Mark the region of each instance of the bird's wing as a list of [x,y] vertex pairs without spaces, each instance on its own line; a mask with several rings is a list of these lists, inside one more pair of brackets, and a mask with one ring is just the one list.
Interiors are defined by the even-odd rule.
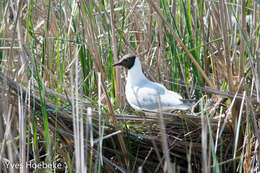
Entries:
[[162,92],[163,94],[164,90],[158,90],[157,86],[153,87],[152,87],[148,85],[145,85],[141,87],[132,87],[132,94],[129,96],[128,100],[131,106],[135,108],[137,108],[141,110],[147,109],[148,110],[154,110],[158,108],[158,97]]
[[152,83],[147,83],[142,85],[142,87],[134,87],[130,88],[131,92],[129,92],[127,97],[128,97],[129,104],[136,109],[143,110],[141,109],[154,110],[159,109],[158,102],[160,98],[160,103],[162,111],[163,110],[168,110],[177,109],[177,105],[178,106],[184,103],[179,99],[183,98],[178,94],[168,90],[162,85],[157,83],[151,82]]

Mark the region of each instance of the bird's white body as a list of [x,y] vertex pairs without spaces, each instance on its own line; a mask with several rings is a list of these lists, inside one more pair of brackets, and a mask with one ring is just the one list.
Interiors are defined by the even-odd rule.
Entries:
[[128,102],[134,109],[139,110],[160,111],[158,110],[165,111],[170,111],[178,109],[181,110],[186,110],[190,108],[190,106],[185,104],[181,101],[182,97],[179,94],[169,90],[162,85],[158,83],[153,82],[146,78],[142,71],[142,69],[140,61],[138,57],[136,57],[135,60],[134,64],[128,71],[125,90],[126,96]]

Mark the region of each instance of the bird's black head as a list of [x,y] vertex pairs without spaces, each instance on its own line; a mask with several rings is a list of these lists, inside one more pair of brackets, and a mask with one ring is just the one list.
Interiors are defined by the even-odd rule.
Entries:
[[128,69],[131,69],[133,66],[135,62],[136,56],[134,55],[125,55],[120,61],[112,65],[115,67],[116,66],[122,66]]

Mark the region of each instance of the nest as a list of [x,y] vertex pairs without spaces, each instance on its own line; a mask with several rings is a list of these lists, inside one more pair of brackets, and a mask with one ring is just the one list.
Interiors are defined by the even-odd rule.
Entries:
[[[156,115],[152,116],[129,115],[117,114],[117,120],[120,125],[119,129],[114,128],[111,123],[106,114],[102,114],[104,121],[104,136],[108,135],[121,129],[126,143],[129,154],[126,156],[121,152],[120,146],[116,135],[103,140],[102,154],[103,154],[104,169],[114,172],[120,172],[125,171],[125,166],[122,160],[126,157],[130,160],[132,168],[136,168],[141,166],[144,172],[162,172],[164,165],[164,159],[160,124]],[[186,172],[190,169],[200,173],[202,160],[202,143],[201,139],[202,125],[200,116],[187,115],[187,112],[177,112],[173,114],[164,114],[163,116],[168,145],[168,150],[174,169]],[[46,106],[47,110],[50,133],[53,138],[55,133],[58,143],[56,149],[58,153],[64,162],[69,162],[68,157],[65,151],[70,152],[70,158],[73,158],[74,148],[73,127],[73,123],[70,106],[64,107],[59,107],[47,101]],[[4,101],[3,95],[6,95],[9,103],[16,107],[18,102],[17,99],[20,93],[23,97],[21,98],[28,98],[28,92],[19,84],[6,76],[0,72],[0,86],[2,87],[1,100]],[[229,124],[227,123],[221,132],[221,136],[215,149],[217,150],[216,155],[223,161],[228,160],[232,158],[233,140],[233,133]],[[30,113],[34,104],[33,115],[37,117],[38,129],[40,139],[44,139],[43,130],[43,118],[41,114],[41,106],[39,97],[32,92],[29,94],[32,106],[26,107]],[[215,143],[216,134],[219,129],[218,124],[220,120],[211,118],[207,118],[206,124],[207,130],[212,132],[207,135],[209,143]],[[98,113],[94,111],[93,116],[94,137],[98,137]],[[13,121],[12,129],[14,134],[19,133],[18,125]],[[229,170],[231,162],[224,164],[223,169]],[[43,146],[39,146],[41,149],[40,153],[44,154],[45,151]],[[92,148],[88,145],[90,149],[97,153],[97,147]],[[210,146],[207,150],[209,156],[211,152]],[[88,124],[84,122],[84,128],[87,128]],[[33,151],[30,151],[30,155],[33,159]],[[16,111],[14,121],[18,117]],[[31,119],[29,116],[28,120],[31,124]],[[84,112],[83,117],[88,117]],[[86,107],[92,104],[86,103]],[[222,119],[220,123],[224,124]],[[85,141],[90,142],[87,138]],[[44,145],[39,143],[38,145]]]

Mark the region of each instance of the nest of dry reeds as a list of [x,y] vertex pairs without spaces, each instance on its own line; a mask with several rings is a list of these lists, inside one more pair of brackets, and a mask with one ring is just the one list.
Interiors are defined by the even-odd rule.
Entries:
[[[112,136],[103,140],[102,155],[105,168],[113,172],[127,171],[123,159],[127,158],[145,171],[162,172],[165,160],[163,152],[162,139],[162,135],[167,135],[168,151],[170,158],[174,163],[174,169],[183,172],[188,172],[189,169],[200,171],[202,166],[201,164],[202,160],[202,128],[208,128],[211,132],[211,137],[208,133],[207,137],[211,142],[215,142],[216,134],[222,133],[218,143],[215,147],[217,157],[221,157],[226,161],[232,159],[234,135],[229,121],[220,132],[220,124],[224,124],[224,119],[203,118],[199,115],[195,116],[185,112],[176,112],[174,113],[164,113],[163,118],[165,129],[165,134],[162,133],[158,119],[160,118],[156,114],[150,115],[136,115],[116,114],[117,120],[121,127],[120,133],[127,142],[126,144],[130,152],[126,155],[121,151],[118,139],[113,133],[117,132],[120,128],[115,128],[109,119],[106,113],[102,114],[102,119],[104,119],[104,136],[110,135]],[[51,138],[55,135],[58,140],[55,145],[60,147],[56,147],[56,154],[60,156],[60,161],[65,165],[72,164],[72,169],[75,169],[75,160],[69,163],[68,157],[73,159],[74,143],[73,120],[71,114],[71,105],[65,108],[58,107],[49,102],[46,102],[49,126]],[[44,140],[43,125],[43,118],[40,100],[38,96],[33,94],[33,92],[28,93],[21,85],[0,72],[0,78],[2,90],[1,96],[6,96],[15,109],[11,114],[10,120],[11,134],[19,133],[16,124],[18,120],[18,95],[21,95],[25,102],[30,99],[31,103],[24,107],[30,112],[34,106],[34,112],[38,112],[38,114],[30,115],[34,117],[25,117],[30,124],[33,118],[37,118],[37,128],[39,132],[38,141]],[[92,119],[94,138],[98,138],[98,112],[93,110]],[[89,139],[86,134],[84,140],[89,151],[98,152],[98,141],[91,148]],[[90,128],[88,122],[84,120],[87,116],[86,111],[83,110],[83,123],[84,129]],[[46,153],[44,145],[39,143],[39,153]],[[231,162],[226,162],[222,170],[229,170]],[[31,148],[27,152],[32,157],[34,154]],[[46,156],[38,158],[45,161]],[[70,157],[69,157],[65,151],[70,151]],[[210,147],[207,150],[210,155]],[[91,105],[85,104],[86,108]],[[64,168],[58,171],[64,171]],[[2,102],[5,99],[1,98]],[[7,140],[4,145],[7,145]],[[204,127],[202,121],[204,121]]]

